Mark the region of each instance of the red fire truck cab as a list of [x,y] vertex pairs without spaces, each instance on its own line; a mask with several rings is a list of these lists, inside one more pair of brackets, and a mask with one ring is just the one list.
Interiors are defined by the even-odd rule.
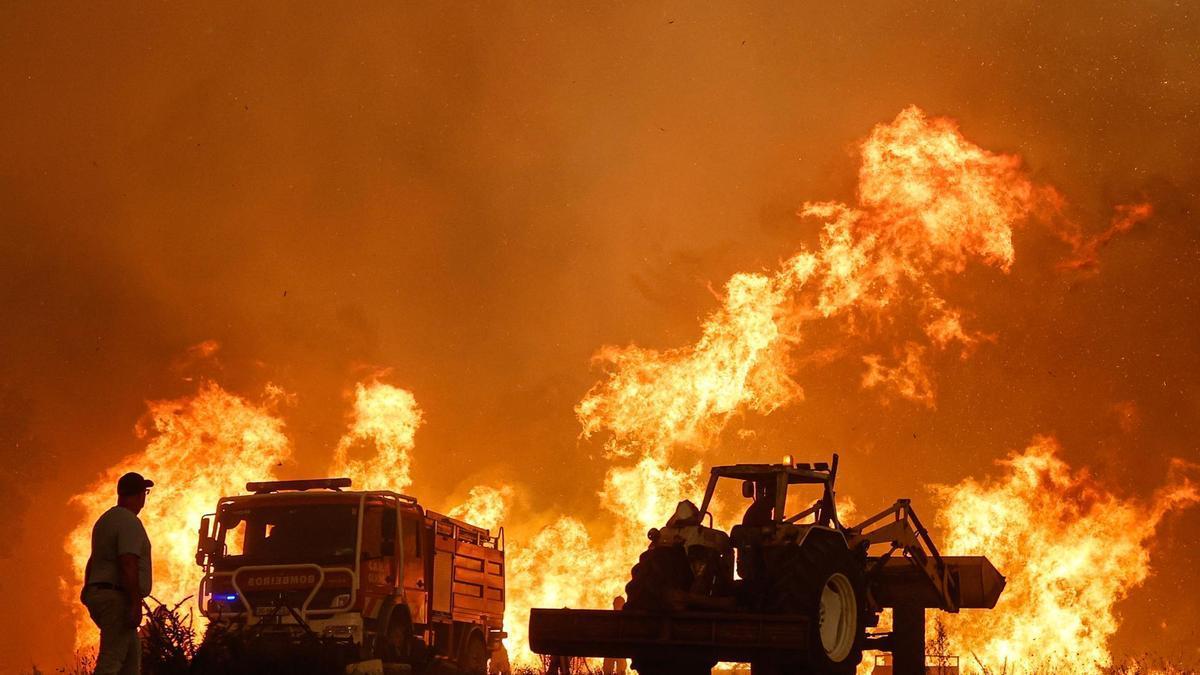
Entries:
[[362,659],[378,658],[386,662],[422,664],[437,660],[450,663],[466,674],[485,675],[490,657],[502,650],[505,579],[503,527],[496,533],[422,508],[414,497],[389,491],[349,491],[350,478],[247,483],[247,495],[220,498],[215,513],[202,518],[196,560],[205,569],[199,592],[201,613],[229,632],[275,639],[316,638],[343,646]]

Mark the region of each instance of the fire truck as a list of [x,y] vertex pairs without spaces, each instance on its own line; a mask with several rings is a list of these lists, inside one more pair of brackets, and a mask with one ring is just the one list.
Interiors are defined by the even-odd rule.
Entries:
[[486,675],[489,659],[502,650],[505,591],[505,561],[503,527],[494,536],[490,531],[423,508],[415,498],[392,491],[351,491],[349,478],[247,483],[247,494],[220,498],[215,513],[202,517],[195,561],[205,570],[198,594],[201,612],[220,632],[260,641],[320,643],[340,647],[355,660],[375,659],[420,667],[439,662],[471,675]]

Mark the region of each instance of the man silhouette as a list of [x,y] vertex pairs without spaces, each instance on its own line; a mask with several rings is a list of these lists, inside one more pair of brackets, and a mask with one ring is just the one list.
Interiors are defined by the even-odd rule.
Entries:
[[101,641],[94,671],[96,675],[136,675],[140,672],[141,646],[137,630],[142,618],[142,601],[151,592],[152,580],[151,544],[144,528],[137,516],[144,506],[149,489],[154,483],[133,472],[122,475],[117,484],[118,502],[98,518],[92,530],[91,553],[86,568],[81,600],[100,631]]
[[[625,675],[627,672],[627,660],[623,658],[603,658],[601,671],[602,675]],[[620,611],[624,608],[625,601],[622,596],[616,596],[613,600],[612,606],[613,610]]]

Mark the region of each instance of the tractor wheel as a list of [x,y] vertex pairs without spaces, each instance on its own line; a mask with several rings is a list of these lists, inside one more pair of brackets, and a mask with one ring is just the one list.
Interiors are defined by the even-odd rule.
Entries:
[[800,545],[766,548],[768,594],[765,599],[768,611],[775,613],[802,614],[813,618],[810,629],[808,654],[798,663],[785,664],[780,670],[784,672],[830,675],[849,675],[854,673],[862,658],[867,618],[864,569],[839,537],[813,530]]
[[631,570],[631,579],[625,587],[626,595],[625,609],[640,611],[667,611],[673,609],[670,596],[672,591],[686,592],[692,581],[692,574],[686,554],[681,547],[657,547],[646,550]]
[[[666,612],[678,609],[672,606],[671,595],[675,592],[684,593],[691,587],[692,575],[686,552],[680,547],[657,547],[646,550],[631,571],[631,581],[625,586],[627,600],[623,610],[632,611]],[[655,656],[651,657],[633,657],[631,667],[641,675],[708,675],[716,661],[702,656],[670,657]]]
[[486,646],[483,639],[478,633],[474,633],[468,639],[462,650],[462,654],[459,660],[459,670],[462,675],[488,675],[488,656]]

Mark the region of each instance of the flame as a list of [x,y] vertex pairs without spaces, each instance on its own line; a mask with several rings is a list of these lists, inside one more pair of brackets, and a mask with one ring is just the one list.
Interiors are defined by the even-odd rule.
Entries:
[[1069,222],[1057,231],[1060,237],[1072,247],[1072,255],[1060,263],[1060,268],[1093,271],[1099,266],[1099,252],[1118,236],[1132,230],[1137,224],[1150,218],[1153,214],[1153,206],[1147,203],[1117,205],[1109,227],[1104,231],[1089,237],[1084,235],[1078,225]]
[[[878,391],[883,400],[897,398],[931,408],[936,406],[937,383],[928,364],[936,354],[956,348],[961,360],[997,337],[970,325],[970,312],[951,304],[940,292],[974,263],[1006,274],[1015,263],[1014,230],[1032,222],[1043,222],[1060,233],[1077,226],[1063,223],[1064,201],[1053,188],[1029,181],[1018,157],[990,152],[970,143],[951,120],[931,117],[911,106],[889,123],[876,126],[862,143],[856,203],[806,202],[798,214],[822,224],[817,248],[801,250],[770,272],[736,274],[726,283],[719,308],[704,321],[700,338],[692,345],[662,351],[637,346],[603,347],[594,358],[606,372],[575,407],[584,438],[603,437],[606,456],[618,464],[607,472],[600,500],[616,519],[605,542],[590,541],[574,519],[561,519],[523,553],[551,568],[582,558],[575,574],[588,582],[537,589],[542,606],[606,606],[603,589],[619,588],[644,543],[640,533],[664,519],[677,499],[698,495],[700,472],[680,463],[687,451],[706,450],[744,413],[768,414],[803,399],[803,388],[794,378],[802,365],[820,365],[857,352],[863,366],[861,387]],[[1074,249],[1092,253],[1149,212],[1121,209],[1110,231],[1092,240],[1081,238]],[[807,330],[810,324],[824,319],[834,330]],[[833,345],[820,344],[817,337],[831,335]],[[614,554],[623,564],[609,563]]]
[[998,339],[996,335],[965,328],[962,310],[947,307],[945,302],[932,293],[926,293],[928,300],[923,312],[926,319],[924,330],[932,344],[940,349],[945,349],[956,342],[960,345],[960,357],[966,360],[982,342],[994,342]]
[[941,350],[958,341],[966,354],[985,337],[964,327],[964,313],[936,294],[935,278],[962,272],[971,259],[1007,271],[1014,261],[1012,229],[1036,215],[1051,215],[1058,202],[1052,189],[1035,186],[1023,175],[1018,157],[990,153],[966,141],[951,120],[930,117],[910,106],[891,123],[877,126],[862,144],[857,207],[835,202],[806,202],[799,214],[824,221],[817,251],[801,250],[772,273],[735,274],[726,285],[721,308],[704,323],[702,335],[693,346],[661,351],[632,346],[603,348],[595,358],[609,370],[576,407],[585,438],[607,432],[606,449],[613,458],[649,453],[663,458],[671,447],[707,447],[738,411],[766,414],[802,398],[802,388],[791,378],[795,368],[792,352],[802,339],[801,324],[819,318],[839,318],[843,334],[860,335],[897,328],[888,312],[898,315],[907,308],[921,316],[922,330],[907,338],[897,366],[887,366],[877,353],[866,356],[863,383],[931,406],[936,394],[922,359],[926,344]]
[[868,369],[862,376],[862,386],[867,389],[877,387],[892,391],[898,396],[931,408],[935,407],[936,389],[930,375],[923,364],[925,349],[922,345],[908,341],[901,352],[897,354],[897,363],[893,366],[886,365],[879,354],[869,354],[862,358]]
[[[663,351],[634,345],[601,347],[594,359],[604,373],[574,408],[585,439],[601,439],[609,466],[598,494],[602,517],[595,524],[564,516],[528,536],[513,536],[509,546],[506,627],[514,664],[533,664],[525,630],[530,606],[608,607],[628,579],[629,568],[645,546],[645,530],[662,524],[680,498],[698,499],[704,476],[697,455],[718,443],[724,433],[747,413],[767,415],[804,399],[797,373],[844,358],[862,366],[860,385],[885,399],[935,407],[938,386],[929,363],[951,349],[963,360],[996,337],[972,325],[972,313],[949,302],[941,293],[972,265],[1006,273],[1015,265],[1014,230],[1031,222],[1047,221],[1088,267],[1107,242],[1149,215],[1149,207],[1121,207],[1108,232],[1090,238],[1062,219],[1063,199],[1051,188],[1030,182],[1017,156],[989,152],[967,141],[955,123],[910,106],[889,123],[877,125],[861,143],[857,198],[853,204],[831,201],[804,203],[798,215],[820,227],[817,245],[797,251],[773,269],[732,275],[695,343]],[[165,528],[151,531],[156,543],[176,537],[183,543],[166,545],[160,582],[188,594],[198,577],[192,558],[191,532],[197,520],[221,494],[237,493],[245,479],[271,477],[274,465],[291,456],[280,422],[269,413],[206,382],[195,399],[168,403],[162,422],[153,403],[159,438],[77,499],[89,512],[67,544],[78,562],[87,551],[86,528],[103,507],[116,476],[127,466],[142,467],[156,479],[188,472],[189,493],[171,494],[188,507],[149,516]],[[403,490],[411,486],[412,451],[423,416],[412,392],[374,380],[356,385],[349,428],[334,450],[330,473],[350,476],[356,487]],[[476,486],[450,514],[490,528],[502,523],[518,493],[514,487]],[[1032,476],[1061,491],[1091,480],[1056,463],[1051,452],[1039,471],[1034,460],[1009,459],[1014,475]],[[1084,491],[1096,504],[1123,507],[1127,516],[1162,518],[1158,504],[1181,504],[1195,496],[1186,490],[1139,508],[1096,489]],[[948,510],[984,504],[998,484],[969,482],[946,501]],[[1013,580],[1027,572],[1018,560],[996,560]],[[1115,619],[1091,621],[1088,635],[1109,635]],[[953,529],[955,546],[975,548],[968,531]],[[216,416],[203,412],[221,402],[236,409]],[[1078,505],[1075,515],[1109,522]],[[1134,563],[1146,563],[1132,552],[1147,540],[1143,536],[1127,554]],[[1012,646],[1011,641],[986,653],[990,659]],[[1018,499],[1015,489],[995,493]],[[212,356],[202,348],[191,359]],[[1131,576],[1124,589],[1145,577]]]
[[947,618],[952,641],[960,653],[974,653],[982,664],[997,672],[1007,664],[1009,669],[1052,666],[1060,672],[1094,672],[1113,663],[1107,642],[1119,627],[1114,605],[1145,580],[1150,572],[1150,545],[1160,521],[1171,511],[1200,501],[1200,489],[1188,476],[1200,468],[1175,460],[1167,484],[1148,501],[1124,499],[1110,491],[1086,470],[1074,470],[1060,458],[1061,448],[1053,438],[1039,436],[1028,448],[999,462],[1005,474],[989,480],[968,479],[956,485],[935,488],[942,507],[936,520],[945,531],[943,550],[949,554],[978,554],[983,551],[1007,576],[1007,586],[994,612],[966,612]]
[[[799,251],[771,272],[734,274],[725,285],[719,308],[708,317],[695,344],[660,351],[634,345],[602,348],[594,359],[606,372],[575,407],[584,438],[603,437],[606,456],[617,464],[608,469],[600,495],[602,508],[613,517],[603,541],[592,540],[579,520],[564,517],[531,539],[510,562],[510,587],[524,589],[509,596],[518,619],[527,605],[605,607],[627,580],[629,568],[645,545],[644,532],[661,524],[679,499],[699,497],[703,477],[700,464],[682,463],[682,451],[701,451],[715,444],[731,422],[747,411],[765,415],[803,399],[803,389],[793,377],[801,364],[825,363],[857,347],[864,350],[862,386],[932,407],[936,397],[935,381],[925,365],[930,353],[959,345],[963,359],[990,336],[967,326],[967,312],[950,304],[935,291],[974,261],[1007,272],[1014,262],[1013,229],[1031,219],[1055,214],[1060,202],[1052,189],[1035,185],[1025,177],[1018,157],[987,152],[966,140],[951,120],[932,118],[911,106],[890,123],[877,126],[862,143],[857,205],[809,201],[799,215],[822,222],[818,247]],[[823,319],[833,323],[836,344],[823,347],[802,327]],[[510,617],[511,643],[517,661],[529,663],[522,637]],[[541,583],[543,569],[572,569],[568,583]],[[879,340],[904,346],[887,357],[864,348]],[[905,332],[908,323],[897,317],[916,316],[917,330]],[[796,353],[801,343],[812,357]]]
[[[91,527],[97,518],[115,503],[115,486],[118,478],[127,471],[138,471],[155,482],[140,517],[153,544],[153,596],[173,603],[196,593],[202,573],[195,563],[196,529],[202,515],[210,512],[220,496],[242,492],[246,482],[273,478],[277,467],[291,459],[293,450],[284,434],[284,424],[274,413],[280,390],[269,386],[261,405],[228,392],[211,381],[203,381],[194,397],[148,402],[149,414],[135,429],[139,438],[148,439],[144,449],[123,459],[70,502],[82,510],[81,518],[63,543],[74,564],[72,577],[60,580],[64,599],[74,611],[77,649],[89,649],[98,645],[98,632],[79,603],[78,594],[90,548]],[[187,601],[184,610],[195,610],[194,600]]]
[[611,456],[628,456],[638,449],[659,450],[677,443],[704,446],[722,429],[728,416],[744,406],[765,414],[798,397],[801,393],[778,363],[786,357],[776,313],[785,299],[783,289],[769,277],[757,274],[738,274],[728,282],[722,309],[706,323],[700,340],[691,347],[660,352],[635,346],[603,348],[595,359],[612,367],[610,377],[593,387],[576,408],[585,437],[604,431],[611,432],[605,447]]
[[620,585],[614,591],[613,582],[594,584],[590,580],[597,578],[593,571],[602,570],[606,573],[615,566],[614,560],[602,546],[595,546],[584,522],[570,517],[561,517],[527,540],[513,543],[506,556],[508,578],[507,585],[505,629],[509,636],[504,640],[513,666],[533,667],[540,663],[528,648],[528,621],[530,607],[608,607],[612,597],[619,592]]
[[623,594],[630,567],[646,547],[646,533],[652,527],[660,527],[683,496],[695,497],[702,491],[704,475],[700,463],[683,472],[672,468],[653,457],[644,457],[631,467],[610,467],[600,496],[603,507],[614,516],[606,538],[594,540],[582,520],[568,516],[560,517],[528,539],[514,539],[508,549],[508,588],[505,624],[508,635],[506,643],[513,665],[536,666],[538,662],[528,646],[527,625],[530,607],[575,607],[610,608],[614,598]]
[[1056,201],[1053,190],[1034,186],[1024,175],[1019,157],[991,153],[965,140],[952,120],[927,117],[919,108],[909,106],[889,125],[877,125],[862,146],[862,163],[859,174],[859,202],[872,212],[864,229],[871,236],[878,237],[891,256],[908,265],[904,272],[933,268],[950,271],[962,271],[973,256],[1007,271],[1014,259],[1013,226],[1040,208]]
[[471,488],[465,501],[450,509],[447,515],[477,526],[486,528],[493,532],[502,526],[509,511],[515,494],[514,487],[503,484],[497,487],[481,485]]
[[[414,446],[416,431],[424,419],[413,393],[377,380],[356,384],[350,427],[335,448],[330,470],[331,475],[351,477],[355,489],[382,489],[403,491],[411,485],[411,452]],[[364,446],[373,447],[375,453],[363,457]]]

